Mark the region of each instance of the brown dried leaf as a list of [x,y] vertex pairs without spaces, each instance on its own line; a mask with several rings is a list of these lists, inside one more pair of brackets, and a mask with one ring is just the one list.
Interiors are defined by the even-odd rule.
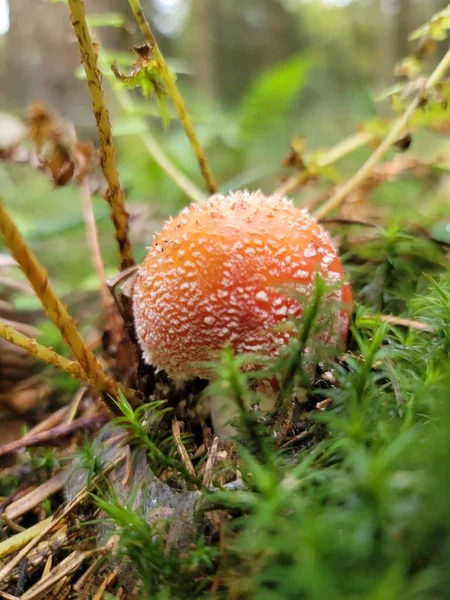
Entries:
[[305,149],[305,139],[297,137],[292,139],[290,143],[290,153],[283,161],[282,165],[285,167],[294,167],[302,170],[306,167],[303,156]]
[[76,141],[76,134],[73,126],[63,121],[58,117],[42,102],[35,102],[28,107],[29,138],[33,145],[34,151],[41,168],[50,175],[55,186],[64,186],[72,181],[75,170],[75,165],[72,148]]

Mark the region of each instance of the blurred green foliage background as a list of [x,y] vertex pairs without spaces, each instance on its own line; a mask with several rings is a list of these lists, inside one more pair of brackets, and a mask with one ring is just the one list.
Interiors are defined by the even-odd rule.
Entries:
[[[306,139],[307,152],[326,148],[355,131],[361,123],[375,115],[389,115],[388,102],[376,103],[377,94],[395,81],[395,64],[414,47],[407,39],[407,34],[448,3],[443,0],[149,0],[143,4],[162,49],[176,74],[221,190],[249,187],[271,192],[289,172],[282,164],[294,135]],[[149,128],[174,163],[201,187],[202,183],[195,159],[180,125],[174,118],[165,132],[154,102],[133,91],[135,112],[125,117],[116,94],[111,87],[110,64],[116,59],[121,70],[127,71],[133,60],[132,46],[143,42],[125,0],[90,0],[86,5],[95,37],[109,53],[103,55],[108,104],[112,114],[121,177],[132,211],[131,232],[137,259],[141,259],[160,220],[186,204],[189,200],[157,166],[139,136]],[[36,0],[3,0],[1,7],[4,34],[0,38],[1,109],[0,144],[5,144],[12,117],[23,119],[29,101],[43,100],[66,120],[72,122],[80,139],[97,140],[86,83],[81,79],[77,45],[70,26],[68,8],[64,3]],[[0,163],[0,187],[9,207],[40,258],[47,265],[59,291],[97,289],[85,241],[78,190],[73,186],[55,189],[45,176],[28,166]],[[375,196],[382,204],[395,205],[397,218],[403,214],[424,224],[437,222],[442,236],[447,223],[438,221],[449,209],[441,200],[447,196],[447,177],[431,180],[409,179],[407,175],[396,182],[379,187]],[[118,261],[106,204],[99,196],[94,201],[108,273],[115,274]],[[428,156],[444,143],[444,137],[423,133],[414,138],[414,154]],[[358,151],[342,162],[342,177],[353,172],[370,152],[369,148]],[[300,204],[308,191],[297,197]]]

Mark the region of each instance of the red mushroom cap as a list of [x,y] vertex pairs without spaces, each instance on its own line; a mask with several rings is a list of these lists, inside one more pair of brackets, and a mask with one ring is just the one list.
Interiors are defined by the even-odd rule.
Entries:
[[134,285],[133,300],[136,331],[146,361],[159,369],[164,369],[174,380],[185,380],[196,376],[209,378],[213,371],[206,366],[199,366],[199,362],[217,360],[220,350],[229,345],[238,353],[256,353],[263,356],[276,356],[280,350],[296,333],[294,329],[276,327],[291,317],[301,318],[303,310],[302,303],[286,290],[287,286],[307,297],[312,293],[316,271],[329,283],[334,284],[342,281],[342,285],[330,295],[336,304],[334,321],[326,337],[326,343],[337,348],[347,336],[352,299],[350,287],[343,282],[343,269],[332,242],[326,231],[303,210],[296,208],[291,200],[278,197],[267,197],[261,193],[236,192],[225,196],[214,195],[201,205],[192,205],[168,222],[156,237],[139,271]]

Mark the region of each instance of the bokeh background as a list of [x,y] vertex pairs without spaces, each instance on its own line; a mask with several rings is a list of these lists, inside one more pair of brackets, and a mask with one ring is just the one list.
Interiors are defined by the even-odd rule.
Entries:
[[[444,0],[147,0],[143,4],[161,47],[176,74],[221,190],[249,187],[271,192],[288,173],[282,162],[289,153],[289,143],[294,136],[304,138],[308,152],[328,147],[351,134],[370,117],[390,115],[389,103],[376,101],[380,92],[395,82],[395,65],[414,48],[407,35],[448,3]],[[44,101],[63,118],[73,124],[80,139],[97,140],[86,83],[81,79],[78,52],[65,3],[42,0],[0,0],[0,144],[6,144],[24,119],[29,102]],[[118,93],[111,88],[109,74],[105,85],[117,143],[120,171],[132,214],[131,227],[137,258],[141,259],[159,221],[189,201],[155,163],[142,144],[141,134],[150,129],[173,162],[201,187],[197,165],[181,127],[174,118],[165,132],[154,102],[133,91],[136,110],[132,116],[122,114]],[[98,286],[87,251],[78,189],[74,186],[54,189],[47,177],[28,166],[0,163],[0,186],[9,208],[40,258],[47,265],[59,291],[64,294],[78,290],[95,290]],[[94,28],[94,36],[109,52],[105,61],[117,59],[122,70],[132,63],[132,45],[143,43],[126,0],[87,0],[87,12],[101,27]],[[447,196],[446,178],[440,177],[436,185],[421,186],[420,180],[405,177],[392,184],[380,186],[375,198],[415,215],[421,222],[434,222],[449,209],[440,199]],[[109,275],[117,271],[117,257],[106,203],[99,197],[93,199]],[[414,139],[413,151],[425,155],[446,141],[441,137],[424,132]],[[355,152],[342,163],[343,173],[351,174],[371,151],[368,147]],[[439,227],[444,231],[447,223],[441,220]],[[304,191],[295,197],[301,204]]]

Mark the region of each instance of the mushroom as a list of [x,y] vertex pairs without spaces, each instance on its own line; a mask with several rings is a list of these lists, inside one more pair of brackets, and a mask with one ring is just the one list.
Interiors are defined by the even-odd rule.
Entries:
[[[268,197],[259,192],[238,191],[227,195],[214,195],[200,205],[194,204],[184,209],[175,219],[169,220],[154,240],[138,272],[133,288],[133,305],[136,333],[146,362],[165,372],[177,383],[196,377],[210,379],[215,376],[213,365],[224,346],[231,346],[235,352],[274,358],[297,333],[294,324],[289,328],[292,317],[301,318],[304,307],[297,294],[307,297],[313,292],[315,274],[319,272],[327,282],[339,286],[327,298],[333,298],[334,319],[323,341],[331,348],[338,349],[347,336],[352,299],[349,285],[343,282],[343,268],[329,235],[307,212],[296,207],[290,199],[274,196]],[[223,431],[223,408],[211,407],[215,431]]]

